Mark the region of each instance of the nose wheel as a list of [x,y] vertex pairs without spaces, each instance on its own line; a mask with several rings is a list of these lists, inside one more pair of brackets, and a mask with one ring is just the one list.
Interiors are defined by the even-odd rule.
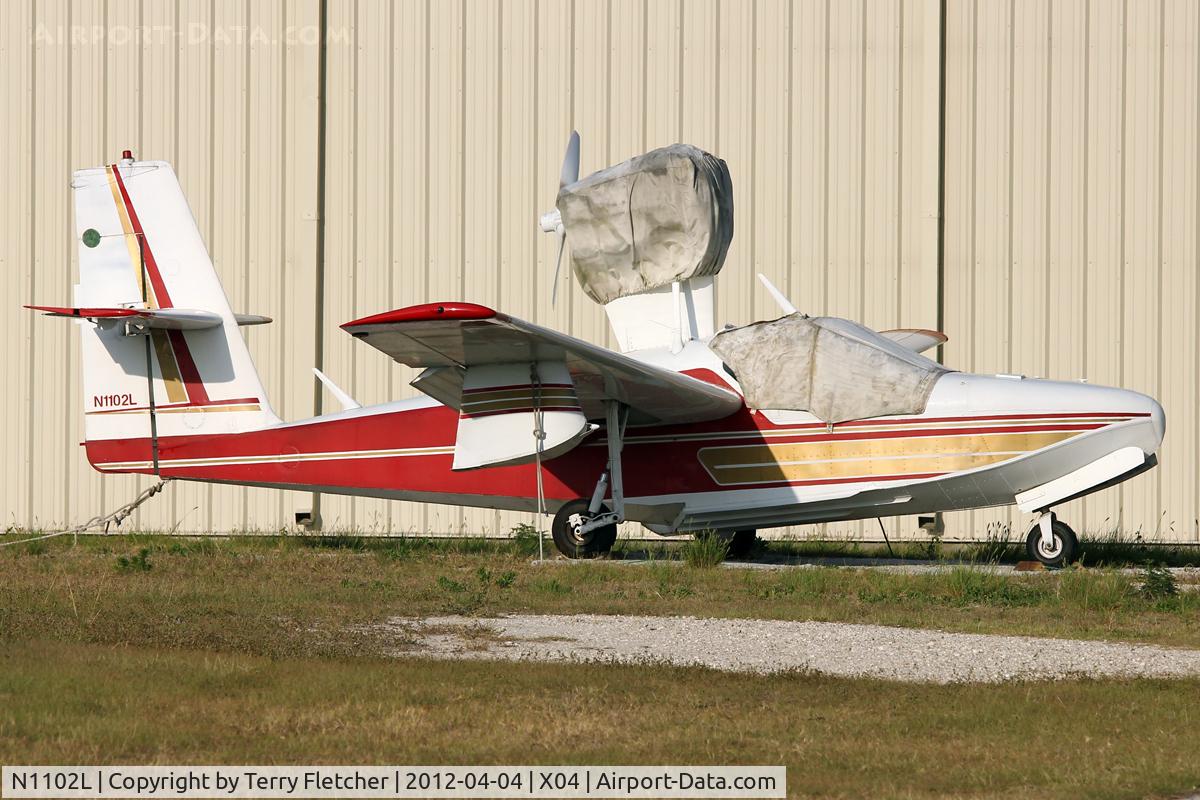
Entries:
[[1076,559],[1079,549],[1077,535],[1068,525],[1049,512],[1044,512],[1029,531],[1026,544],[1029,557],[1051,568],[1060,568],[1072,563]]
[[573,559],[598,557],[610,551],[617,537],[617,526],[615,522],[598,526],[591,526],[586,524],[605,515],[612,515],[606,506],[601,505],[597,514],[589,512],[590,500],[581,498],[565,503],[554,516],[551,526],[552,538],[557,549],[565,556]]

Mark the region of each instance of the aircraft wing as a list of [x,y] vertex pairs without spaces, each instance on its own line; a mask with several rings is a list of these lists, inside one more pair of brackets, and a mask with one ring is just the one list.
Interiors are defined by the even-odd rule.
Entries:
[[616,400],[630,407],[630,422],[637,424],[674,424],[707,421],[728,416],[742,407],[742,399],[737,393],[677,372],[646,364],[618,353],[468,302],[413,306],[360,319],[341,326],[348,332],[407,366],[427,368],[412,385],[443,403],[461,410],[462,381],[468,367],[548,361],[565,362],[585,417],[592,419],[604,418],[604,400]]

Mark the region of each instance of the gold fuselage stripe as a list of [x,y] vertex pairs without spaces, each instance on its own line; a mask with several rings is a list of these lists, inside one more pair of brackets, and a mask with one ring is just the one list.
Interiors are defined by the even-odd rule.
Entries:
[[949,436],[888,438],[862,440],[806,442],[712,447],[700,449],[699,459],[714,481],[722,485],[768,483],[875,476],[956,472],[1002,462],[1052,445],[1085,432],[1079,431],[1029,433],[969,434]]

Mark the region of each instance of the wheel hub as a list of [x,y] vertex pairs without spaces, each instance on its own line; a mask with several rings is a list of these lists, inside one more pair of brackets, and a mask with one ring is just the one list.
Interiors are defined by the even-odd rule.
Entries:
[[1049,543],[1039,539],[1037,545],[1038,552],[1047,559],[1054,559],[1062,552],[1063,544],[1061,538],[1055,533]]
[[568,526],[572,537],[578,545],[585,545],[592,539],[593,531],[581,532],[582,528],[589,518],[582,514],[577,513],[569,516],[567,520]]

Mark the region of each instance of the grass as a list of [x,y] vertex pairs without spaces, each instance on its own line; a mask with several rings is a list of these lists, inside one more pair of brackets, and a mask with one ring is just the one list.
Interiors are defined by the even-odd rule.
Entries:
[[371,647],[345,631],[391,617],[446,613],[484,615],[506,612],[645,614],[848,621],[963,631],[1123,640],[1200,648],[1200,593],[1181,581],[1174,592],[1143,587],[1153,574],[1105,569],[1070,569],[1051,574],[1001,575],[964,567],[914,574],[810,567],[781,570],[710,569],[658,556],[646,563],[601,562],[534,564],[512,544],[502,541],[338,539],[324,545],[306,538],[182,539],[174,537],[124,536],[51,540],[36,555],[18,546],[0,551],[0,640],[46,638],[64,641],[206,649],[284,656],[313,653],[312,631],[321,631],[320,652],[335,655]]
[[5,763],[246,763],[543,764],[732,763],[787,764],[790,795],[816,797],[1111,798],[1178,795],[1200,787],[1200,683],[1172,681],[1121,681],[938,687],[841,680],[798,674],[767,678],[679,668],[295,658],[282,660],[237,654],[46,642],[0,646],[0,759]]
[[762,677],[665,667],[444,662],[383,657],[397,643],[372,634],[371,626],[390,617],[450,613],[485,615],[506,611],[669,614],[861,621],[953,629],[1136,640],[1200,647],[1200,596],[1163,571],[1075,570],[1015,577],[962,568],[913,575],[811,567],[776,571],[713,569],[700,557],[693,567],[663,551],[648,563],[592,562],[555,565],[531,564],[529,542],[381,540],[355,538],[190,539],[142,536],[46,540],[44,547],[0,550],[0,763],[787,763],[790,794],[823,797],[1091,797],[1170,796],[1200,789],[1200,681],[1090,681],[937,687],[794,674]]

